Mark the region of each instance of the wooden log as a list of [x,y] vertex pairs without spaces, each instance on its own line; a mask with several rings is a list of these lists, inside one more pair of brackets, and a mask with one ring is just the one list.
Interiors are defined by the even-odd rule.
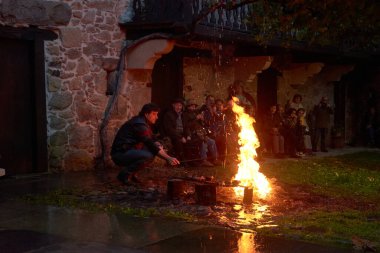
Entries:
[[243,203],[246,204],[252,204],[253,202],[253,189],[251,188],[246,187],[244,188],[244,192]]
[[216,204],[216,184],[196,184],[195,187],[195,193],[196,203],[202,205],[211,205]]
[[185,182],[183,180],[179,179],[169,179],[167,183],[167,195],[169,199],[177,199],[181,197],[184,193],[185,186]]

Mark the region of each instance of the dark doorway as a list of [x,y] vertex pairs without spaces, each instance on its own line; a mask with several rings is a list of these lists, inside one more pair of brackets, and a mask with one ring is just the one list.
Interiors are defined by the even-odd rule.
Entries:
[[12,174],[29,172],[35,168],[35,153],[36,149],[35,130],[35,118],[33,64],[33,45],[32,41],[12,39],[0,39],[0,61],[1,65],[0,72],[0,116],[2,124],[0,129],[0,145],[1,163],[8,173]]
[[270,68],[266,70],[265,70],[260,74],[258,75],[257,96],[257,105],[258,119],[262,119],[265,114],[269,111],[270,106],[278,104],[277,103],[277,77],[279,72],[274,69]]
[[345,116],[346,106],[345,108],[346,100],[346,87],[345,83],[339,82],[335,82],[334,85],[334,102],[335,106],[334,111],[334,126],[337,127],[345,129]]
[[52,40],[57,38],[57,35],[53,32],[32,27],[28,28],[16,28],[4,26],[0,26],[0,117],[1,121],[0,134],[0,167],[5,168],[8,175],[26,173],[47,171],[47,145],[45,73],[44,44],[44,40]]
[[152,76],[152,102],[157,104],[162,108],[166,108],[170,106],[171,102],[174,98],[181,97],[183,96],[183,58],[182,53],[180,53],[178,49],[174,48],[169,54],[163,55],[160,59],[156,61],[153,71]]

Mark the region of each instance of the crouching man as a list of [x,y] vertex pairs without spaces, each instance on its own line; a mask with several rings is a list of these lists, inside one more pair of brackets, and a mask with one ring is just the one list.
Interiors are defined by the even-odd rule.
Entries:
[[111,156],[114,163],[119,166],[123,167],[117,177],[118,180],[127,185],[134,184],[139,182],[135,176],[136,172],[142,169],[151,163],[156,155],[165,160],[171,165],[178,165],[180,162],[174,157],[169,156],[162,147],[162,145],[153,139],[152,126],[157,120],[158,118],[159,107],[154,104],[150,103],[144,105],[138,115],[125,122],[118,131],[113,142],[111,150]]

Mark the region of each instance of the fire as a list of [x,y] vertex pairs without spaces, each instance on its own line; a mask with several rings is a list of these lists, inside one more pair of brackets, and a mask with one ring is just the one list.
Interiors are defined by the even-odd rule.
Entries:
[[[237,116],[238,124],[240,126],[239,141],[240,148],[238,171],[234,178],[234,180],[240,181],[240,185],[246,187],[250,188],[254,188],[258,193],[259,197],[264,198],[270,193],[271,189],[269,182],[265,176],[259,170],[260,167],[258,162],[254,159],[258,156],[256,150],[260,145],[257,135],[252,124],[256,121],[246,113],[244,112],[244,108],[237,104],[238,98],[234,97],[233,99],[234,101],[232,109]],[[239,187],[235,187],[235,194],[242,196],[243,194],[243,188]]]

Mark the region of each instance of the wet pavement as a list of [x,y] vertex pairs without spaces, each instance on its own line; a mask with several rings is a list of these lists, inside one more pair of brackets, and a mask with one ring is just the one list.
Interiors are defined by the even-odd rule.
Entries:
[[[314,244],[293,240],[258,236],[252,231],[248,232],[232,230],[224,227],[196,224],[188,222],[162,218],[141,218],[116,213],[96,212],[52,206],[30,204],[18,198],[27,194],[36,194],[48,192],[57,189],[69,189],[75,187],[89,187],[95,183],[105,182],[114,177],[116,172],[78,172],[62,174],[42,174],[0,179],[0,253],[13,252],[158,252],[254,252],[261,253],[306,252],[310,253],[325,252],[343,253],[356,251]],[[345,150],[333,151],[320,155],[333,155],[361,151],[361,150],[350,148]]]

